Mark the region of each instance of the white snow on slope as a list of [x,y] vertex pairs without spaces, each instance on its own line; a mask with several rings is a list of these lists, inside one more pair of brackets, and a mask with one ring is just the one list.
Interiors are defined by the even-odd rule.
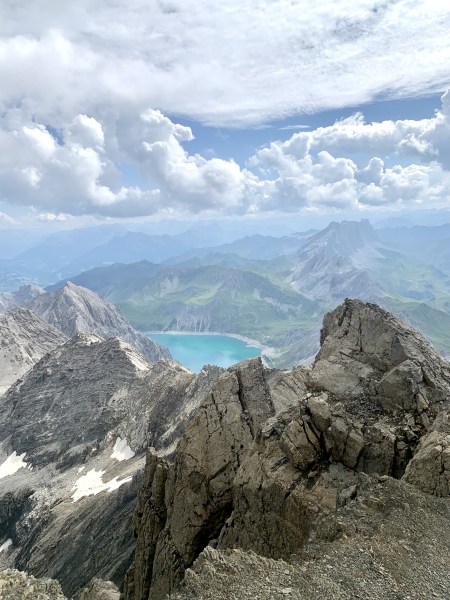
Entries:
[[20,468],[28,466],[24,459],[26,454],[17,455],[15,451],[0,465],[0,479],[13,474],[17,472]]
[[113,453],[111,454],[111,458],[117,459],[119,461],[127,460],[132,458],[136,455],[129,446],[126,437],[122,440],[119,436],[116,441],[113,449]]
[[9,539],[0,546],[0,553],[1,553],[8,550],[8,549],[12,544],[13,543],[11,539]]
[[92,469],[78,479],[73,489],[75,491],[72,497],[74,503],[83,497],[97,494],[103,491],[111,492],[119,488],[123,484],[131,481],[132,477],[127,477],[121,480],[116,477],[108,482],[104,483],[102,477],[105,471],[97,471],[96,469]]

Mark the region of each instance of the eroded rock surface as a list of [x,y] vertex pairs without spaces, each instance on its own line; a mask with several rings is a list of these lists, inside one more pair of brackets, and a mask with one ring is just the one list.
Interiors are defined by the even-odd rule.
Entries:
[[67,341],[67,337],[61,332],[45,322],[36,315],[25,309],[20,309],[16,311],[0,314],[0,396],[16,381],[47,353]]
[[[450,372],[448,364],[440,358],[421,336],[377,306],[356,301],[347,301],[325,317],[321,340],[321,350],[311,369],[300,368],[287,372],[266,369],[259,359],[247,360],[224,373],[198,410],[197,414],[178,444],[172,460],[167,461],[150,453],[135,520],[137,547],[135,561],[128,574],[125,592],[127,600],[160,600],[177,589],[186,572],[208,544],[218,549],[236,548],[275,560],[292,560],[303,553],[317,539],[336,538],[336,516],[341,509],[355,502],[363,482],[385,477],[404,478],[420,489],[438,495],[447,495],[446,463],[448,434],[444,426],[444,413],[450,407]],[[420,473],[426,468],[429,474],[429,485]]]
[[26,570],[37,576],[49,576],[58,580],[67,596],[75,594],[95,576],[121,585],[131,561],[134,549],[132,518],[141,482],[147,447],[151,445],[162,454],[170,454],[172,445],[183,432],[190,417],[224,370],[214,367],[204,369],[198,376],[177,364],[163,361],[151,364],[131,346],[119,338],[104,340],[93,334],[80,334],[43,357],[20,381],[13,385],[0,401],[0,547],[6,545],[0,556],[0,562]]

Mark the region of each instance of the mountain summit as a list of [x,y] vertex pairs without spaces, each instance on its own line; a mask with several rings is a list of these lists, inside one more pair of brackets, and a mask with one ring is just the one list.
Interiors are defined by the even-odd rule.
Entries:
[[332,305],[335,301],[341,301],[348,296],[369,300],[375,300],[385,296],[380,287],[371,281],[365,269],[361,267],[361,256],[367,254],[372,255],[377,252],[376,247],[378,241],[376,233],[368,220],[362,220],[358,222],[354,221],[333,222],[326,228],[308,239],[297,255],[291,278],[292,286],[298,291],[310,297]]
[[104,300],[92,291],[67,281],[63,287],[55,291],[40,295],[27,305],[29,309],[37,314],[48,323],[52,325],[70,337],[74,336],[80,333],[94,333],[104,339],[115,337],[120,337],[131,345],[151,362],[155,362],[162,359],[171,360],[170,352],[165,348],[157,344],[132,328],[116,307]]

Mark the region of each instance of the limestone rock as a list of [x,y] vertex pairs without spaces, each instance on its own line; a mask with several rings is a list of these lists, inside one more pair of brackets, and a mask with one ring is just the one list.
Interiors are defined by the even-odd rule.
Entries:
[[124,318],[116,307],[102,299],[95,293],[85,288],[67,282],[64,287],[53,292],[42,294],[38,296],[27,305],[29,309],[40,316],[43,320],[52,325],[70,337],[83,333],[93,333],[105,339],[113,337],[120,337],[127,342],[148,360],[154,362],[164,359],[170,360],[171,356],[169,351],[132,328],[128,321]]
[[450,497],[450,413],[447,411],[440,415],[435,427],[426,435],[422,438],[412,459],[408,465],[404,476],[404,480],[414,485],[425,492],[442,497]]
[[16,311],[0,314],[0,395],[4,392],[48,352],[67,341],[67,337],[62,333],[26,309],[20,309]]
[[[325,317],[321,350],[311,370],[302,368],[289,372],[265,369],[258,360],[247,361],[228,370],[221,376],[176,447],[172,462],[149,455],[147,467],[148,478],[140,493],[139,508],[135,518],[137,541],[136,560],[128,573],[125,600],[161,600],[178,588],[187,569],[187,582],[194,576],[191,567],[208,543],[218,550],[237,548],[273,559],[289,560],[303,551],[316,539],[332,539],[336,532],[336,516],[341,507],[351,506],[371,477],[401,477],[407,468],[405,479],[416,483],[412,474],[428,467],[432,482],[427,489],[436,489],[434,473],[446,463],[447,425],[443,417],[437,420],[435,439],[427,441],[430,419],[450,403],[450,379],[448,366],[419,335],[378,307],[357,301],[348,301]],[[221,560],[222,553],[208,550],[213,560]],[[368,497],[367,502],[377,509],[379,499]],[[426,481],[419,472],[417,488]]]
[[67,600],[63,594],[58,582],[50,579],[37,579],[32,576],[20,571],[9,569],[4,571],[0,571],[0,598],[3,600],[22,600],[26,599],[41,600]]
[[197,376],[177,364],[163,361],[151,364],[120,338],[104,340],[93,334],[80,334],[45,356],[0,399],[0,547],[6,543],[8,547],[0,556],[9,565],[13,565],[39,576],[50,576],[59,580],[66,595],[74,595],[95,576],[121,585],[132,559],[134,548],[132,520],[141,483],[146,451],[150,442],[161,453],[170,454],[172,445],[184,431],[191,416],[223,372],[218,368],[206,368]]
[[450,367],[436,352],[421,335],[380,307],[357,300],[346,300],[343,304],[325,316],[321,333],[321,349],[316,358],[310,376],[311,385],[317,389],[324,389],[345,401],[354,398],[356,407],[358,397],[365,396],[373,400],[372,413],[378,406],[391,412],[406,411],[420,413],[427,411],[433,417],[446,405],[450,391]]
[[95,578],[93,578],[87,587],[82,590],[78,597],[78,600],[120,600],[120,591],[111,581],[105,581]]
[[44,289],[32,284],[28,284],[20,287],[17,291],[11,292],[4,292],[0,293],[0,312],[6,312],[15,310],[26,305],[40,295],[45,293]]

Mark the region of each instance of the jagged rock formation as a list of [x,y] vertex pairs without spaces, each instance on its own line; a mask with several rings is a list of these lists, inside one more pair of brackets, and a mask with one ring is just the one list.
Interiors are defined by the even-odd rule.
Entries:
[[26,306],[48,323],[52,325],[70,337],[74,336],[80,333],[94,333],[105,339],[118,336],[126,341],[151,362],[155,362],[162,359],[172,359],[169,350],[157,344],[142,334],[133,329],[116,307],[100,298],[97,294],[85,288],[66,282],[64,287],[53,292],[39,295]]
[[67,596],[75,594],[95,576],[121,584],[132,558],[134,543],[131,520],[140,486],[147,447],[150,443],[162,454],[170,452],[173,443],[183,431],[191,413],[196,409],[223,371],[217,367],[206,368],[197,376],[177,364],[163,361],[151,364],[120,338],[104,340],[93,334],[80,334],[46,355],[0,399],[0,544],[2,561],[36,575],[57,578]]
[[[53,579],[43,578],[37,578],[22,571],[18,571],[13,569],[8,569],[4,571],[0,571],[0,598],[3,600],[66,600],[66,596],[62,592],[59,582]],[[94,578],[81,592],[78,597],[78,600],[119,600],[120,593],[117,587],[111,582]]]
[[288,562],[260,556],[251,551],[206,548],[186,574],[180,592],[171,595],[171,600],[254,600],[290,599],[295,600],[351,600],[369,598],[373,600],[419,600],[430,599],[445,600],[450,594],[449,568],[450,564],[450,502],[424,494],[412,486],[388,477],[372,478],[360,477],[354,499],[336,509],[333,536],[318,538],[309,542],[304,549],[300,560],[292,559]]
[[11,569],[4,571],[0,571],[0,597],[3,600],[23,600],[28,598],[38,600],[67,600],[63,594],[58,582],[50,579],[37,579],[23,572]]
[[[415,484],[419,480],[419,488],[440,495],[448,495],[448,423],[444,417],[450,406],[450,368],[417,333],[378,307],[358,301],[348,301],[326,316],[321,336],[321,350],[311,369],[299,368],[291,372],[269,371],[255,358],[227,370],[204,401],[177,446],[172,462],[149,452],[135,523],[137,542],[135,561],[127,576],[125,596],[128,600],[160,600],[178,587],[184,575],[207,545],[212,544],[220,550],[237,547],[273,559],[291,560],[318,539],[334,539],[338,534],[336,516],[358,493],[365,481],[375,481],[378,476],[402,478]],[[420,474],[427,469],[430,475],[428,483]]]
[[44,289],[32,284],[28,284],[20,287],[17,291],[11,292],[4,292],[0,293],[0,312],[7,312],[24,306],[40,295],[45,293]]
[[67,340],[65,335],[43,321],[36,315],[25,309],[21,309],[14,312],[0,314],[0,395],[6,391],[10,385],[23,375],[27,371],[44,355]]

